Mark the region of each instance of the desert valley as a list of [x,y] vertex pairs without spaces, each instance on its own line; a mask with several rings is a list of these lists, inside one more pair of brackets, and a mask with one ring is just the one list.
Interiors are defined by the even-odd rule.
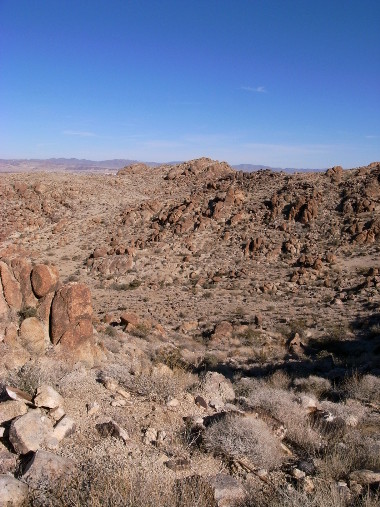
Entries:
[[237,171],[225,163],[205,158],[151,167],[137,162],[108,175],[103,172],[12,172],[0,174],[0,388],[0,506],[124,506],[251,507],[255,506],[350,507],[375,507],[379,501],[380,464],[380,163],[344,170],[339,165],[322,172]]

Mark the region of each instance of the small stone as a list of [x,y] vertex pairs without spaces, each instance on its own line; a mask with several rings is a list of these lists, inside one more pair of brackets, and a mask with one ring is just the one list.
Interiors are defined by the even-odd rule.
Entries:
[[98,403],[95,401],[88,404],[87,405],[87,413],[89,416],[93,416],[94,415],[99,411],[100,407],[99,403]]
[[150,444],[156,442],[158,433],[156,429],[150,426],[150,427],[147,428],[144,435],[143,442],[145,444]]
[[195,399],[195,403],[196,405],[205,409],[209,408],[208,407],[207,404],[205,400],[202,396],[198,395]]
[[174,398],[172,399],[171,399],[165,404],[170,408],[174,408],[179,406],[179,402],[178,399]]
[[292,473],[293,477],[297,479],[297,480],[301,480],[305,478],[306,475],[304,471],[299,470],[298,468],[294,468],[292,471]]
[[37,393],[34,399],[34,402],[37,407],[42,407],[47,408],[54,409],[63,405],[64,401],[62,396],[50,386],[44,385],[37,389]]
[[256,474],[262,481],[267,482],[269,477],[269,475],[268,470],[264,469],[260,469],[258,470],[257,470]]
[[122,407],[126,406],[127,403],[125,399],[117,400],[115,400],[111,402],[111,406],[114,407]]
[[1,474],[0,477],[0,490],[1,494],[0,501],[0,507],[21,507],[27,499],[28,495],[28,485],[20,481],[9,475]]
[[126,443],[129,439],[128,433],[122,428],[113,420],[109,420],[108,422],[100,423],[96,425],[96,429],[97,429],[101,436],[105,438],[109,436],[113,436],[122,440]]
[[67,416],[64,416],[56,425],[54,428],[53,433],[53,437],[57,439],[60,443],[60,441],[74,433],[76,428],[76,424],[74,420]]

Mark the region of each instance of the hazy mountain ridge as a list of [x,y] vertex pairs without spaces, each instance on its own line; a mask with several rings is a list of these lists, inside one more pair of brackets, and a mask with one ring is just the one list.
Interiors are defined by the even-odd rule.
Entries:
[[[47,159],[0,159],[0,172],[16,172],[61,171],[90,171],[88,172],[107,170],[117,170],[123,167],[140,162],[134,159],[115,159],[96,161],[86,159],[68,158],[51,158]],[[274,171],[282,171],[291,173],[296,172],[315,172],[324,170],[326,169],[296,168],[282,168],[259,164],[239,164],[235,165],[231,165],[232,168],[246,172],[251,172],[266,169]],[[179,163],[181,161],[172,161],[168,162],[144,162],[147,166],[156,167],[166,164],[170,165]]]

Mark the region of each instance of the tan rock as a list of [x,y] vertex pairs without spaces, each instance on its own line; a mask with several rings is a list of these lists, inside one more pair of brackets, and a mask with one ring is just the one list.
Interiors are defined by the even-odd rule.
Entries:
[[68,458],[56,455],[56,454],[42,450],[38,450],[33,456],[26,466],[23,476],[23,479],[28,483],[37,485],[43,482],[51,483],[64,476],[69,476],[75,473],[75,465],[73,461]]
[[13,400],[20,401],[28,405],[33,405],[32,398],[28,393],[17,388],[11,386],[7,386],[6,385],[5,390],[9,398]]
[[56,425],[54,428],[53,433],[53,437],[55,437],[60,443],[60,441],[74,433],[76,429],[76,424],[74,420],[67,416],[64,416]]
[[29,489],[27,485],[11,476],[10,475],[0,474],[0,507],[21,507],[27,499]]
[[21,401],[10,400],[0,403],[0,424],[2,424],[12,420],[19,416],[23,415],[27,413],[27,406]]
[[55,266],[40,264],[34,267],[31,274],[31,281],[32,287],[34,292],[38,298],[42,297],[51,292],[55,290],[59,280],[59,274],[58,270]]
[[34,404],[38,407],[42,407],[46,408],[53,409],[63,406],[64,402],[63,398],[55,389],[50,386],[46,385],[41,385],[43,386],[38,387],[34,400]]
[[52,436],[53,427],[49,419],[41,414],[40,410],[31,410],[26,414],[12,421],[9,432],[9,439],[15,451],[21,454],[26,454],[29,452],[38,450],[43,443],[49,442]]

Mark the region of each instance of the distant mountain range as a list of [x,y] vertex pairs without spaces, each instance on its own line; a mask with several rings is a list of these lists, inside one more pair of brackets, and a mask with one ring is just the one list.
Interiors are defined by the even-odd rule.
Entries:
[[[49,159],[0,159],[0,172],[32,172],[45,171],[88,172],[105,172],[109,171],[114,172],[121,168],[140,161],[128,159],[117,159],[98,161],[94,161],[86,159],[66,158],[51,158]],[[292,168],[276,168],[265,165],[244,164],[230,165],[238,171],[251,172],[264,169],[268,169],[274,171],[282,171],[291,173],[296,172],[311,172],[322,171],[326,169]],[[145,162],[148,166],[155,167],[162,165],[162,163],[154,162]],[[179,163],[182,161],[171,161],[164,164],[174,164]]]

